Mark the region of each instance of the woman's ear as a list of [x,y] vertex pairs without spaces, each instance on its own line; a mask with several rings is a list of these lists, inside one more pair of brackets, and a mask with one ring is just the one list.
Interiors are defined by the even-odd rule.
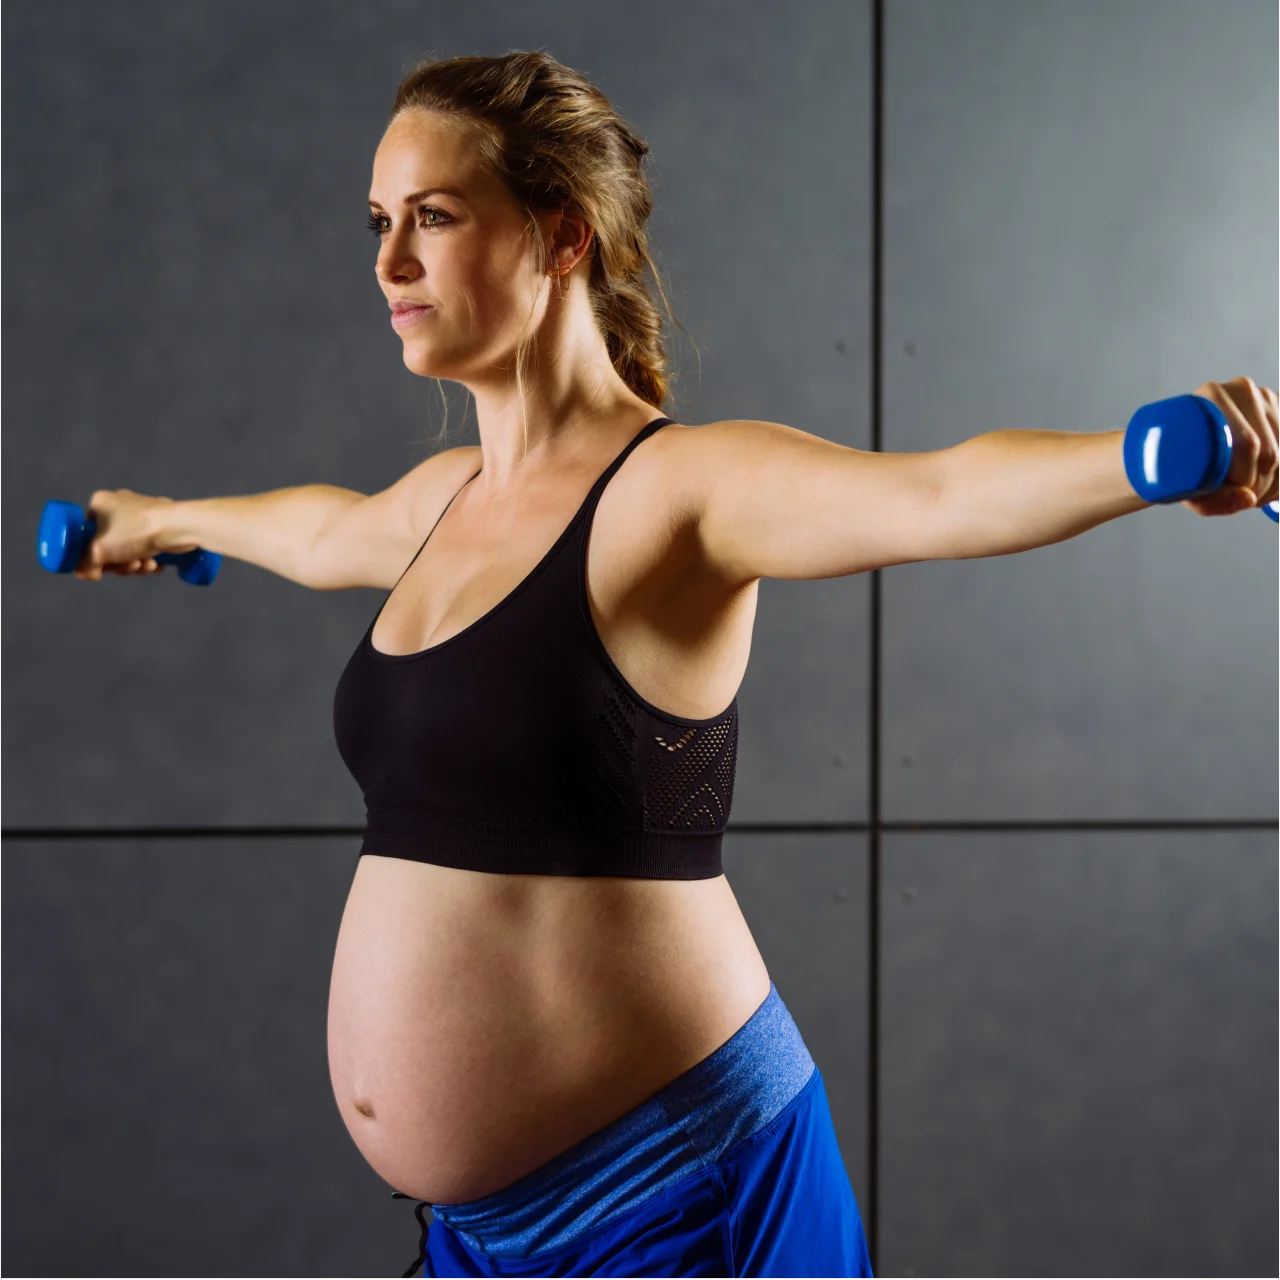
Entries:
[[551,259],[550,274],[558,275],[566,274],[586,255],[595,232],[581,212],[567,206],[556,212],[550,229]]

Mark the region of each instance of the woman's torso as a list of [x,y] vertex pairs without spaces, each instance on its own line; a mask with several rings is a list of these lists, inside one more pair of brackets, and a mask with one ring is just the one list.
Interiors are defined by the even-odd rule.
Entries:
[[[491,874],[368,853],[360,859],[340,929],[331,983],[328,1036],[331,1077],[342,1116],[365,1157],[390,1184],[418,1198],[447,1204],[477,1198],[509,1184],[630,1109],[720,1046],[768,995],[768,975],[724,876],[694,880]],[[585,574],[591,614],[601,641],[622,676],[643,699],[680,717],[713,717],[732,701],[745,669],[756,600],[755,585],[719,586],[700,564],[691,524],[683,512],[674,433],[693,429],[667,425],[640,443],[604,488],[590,526]],[[601,438],[608,446],[573,470],[486,508],[476,485],[466,485],[383,607],[369,640],[381,654],[416,654],[462,632],[518,586],[560,536],[594,482],[648,418]],[[442,473],[422,507],[432,522],[481,462],[479,449],[455,452],[456,471]]]

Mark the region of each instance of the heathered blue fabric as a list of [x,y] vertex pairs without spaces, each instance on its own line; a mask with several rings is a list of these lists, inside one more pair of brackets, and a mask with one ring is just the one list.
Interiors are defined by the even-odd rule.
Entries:
[[652,1197],[720,1159],[729,1150],[762,1129],[800,1093],[815,1071],[814,1063],[787,1008],[771,982],[767,998],[743,1026],[718,1049],[636,1108],[508,1187],[479,1200],[455,1205],[431,1205],[434,1215],[474,1249],[492,1258],[525,1259],[542,1251],[559,1249],[630,1214]]

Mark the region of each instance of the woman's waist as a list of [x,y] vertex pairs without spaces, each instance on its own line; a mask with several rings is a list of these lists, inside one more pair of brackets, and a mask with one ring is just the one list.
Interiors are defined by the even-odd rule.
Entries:
[[[512,968],[529,984],[544,975],[547,999],[560,998],[567,983],[607,982],[606,998],[617,997],[616,985],[633,979],[642,990],[652,985],[643,978],[657,965],[672,965],[683,980],[689,965],[731,963],[756,948],[725,875],[692,879],[630,876],[490,872],[369,851],[360,856],[344,912],[342,931],[363,934],[407,962],[427,965],[442,979],[441,969],[456,963],[473,975],[492,965],[500,982]],[[575,991],[571,1003],[576,1006],[586,991]]]

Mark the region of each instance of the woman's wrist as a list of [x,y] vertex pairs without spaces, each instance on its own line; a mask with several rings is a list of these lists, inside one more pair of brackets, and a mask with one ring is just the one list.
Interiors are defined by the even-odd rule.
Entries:
[[192,534],[189,525],[190,504],[165,497],[153,497],[148,514],[149,534],[154,553],[163,552],[181,553],[198,545],[198,541]]

